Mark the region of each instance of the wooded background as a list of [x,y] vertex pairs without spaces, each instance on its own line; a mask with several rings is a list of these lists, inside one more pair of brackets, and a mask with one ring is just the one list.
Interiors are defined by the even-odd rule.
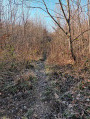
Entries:
[[[16,62],[25,62],[29,61],[42,59],[46,56],[46,62],[52,64],[57,64],[61,65],[66,64],[72,64],[76,63],[80,64],[80,66],[88,65],[90,54],[90,1],[86,0],[86,2],[83,6],[81,3],[82,0],[66,0],[64,3],[62,0],[58,0],[55,5],[55,9],[50,10],[47,4],[46,0],[32,1],[27,0],[29,1],[22,0],[19,2],[16,0],[13,1],[9,0],[8,1],[9,4],[5,5],[3,3],[5,2],[2,0],[0,2],[0,57],[1,63],[5,63],[6,64],[9,62],[15,63]],[[31,9],[34,10],[40,9],[48,15],[47,17],[50,17],[55,24],[53,27],[52,25],[52,27],[54,31],[50,32],[48,31],[44,21],[41,15],[41,18],[35,18],[35,20],[30,19],[29,14]],[[30,2],[34,2],[33,6],[32,6],[27,3],[32,3]],[[21,11],[19,15],[18,13],[18,9]]]

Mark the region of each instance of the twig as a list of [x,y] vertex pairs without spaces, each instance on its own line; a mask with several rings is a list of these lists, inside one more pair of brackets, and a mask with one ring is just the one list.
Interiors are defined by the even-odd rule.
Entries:
[[90,29],[88,29],[84,31],[75,38],[71,41],[73,42],[74,41],[81,36],[81,35],[90,30]]

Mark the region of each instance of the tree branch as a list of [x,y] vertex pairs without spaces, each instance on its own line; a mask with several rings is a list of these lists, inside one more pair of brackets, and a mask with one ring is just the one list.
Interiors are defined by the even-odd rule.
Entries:
[[83,34],[88,31],[90,30],[90,29],[88,29],[84,31],[75,38],[71,41],[73,42]]
[[60,25],[54,18],[50,13],[48,10],[47,6],[44,0],[42,0],[46,9],[46,10],[48,14],[52,19],[59,27],[64,33],[66,36],[67,34],[65,31]]
[[59,0],[59,1],[61,8],[62,11],[66,21],[68,24],[68,20],[64,11],[61,0]]
[[29,6],[25,6],[28,8],[33,8],[40,9],[47,13],[47,11],[46,11],[41,7],[37,7]]

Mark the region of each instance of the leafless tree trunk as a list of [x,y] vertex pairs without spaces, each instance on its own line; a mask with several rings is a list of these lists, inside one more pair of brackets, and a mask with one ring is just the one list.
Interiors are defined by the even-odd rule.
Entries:
[[71,18],[70,15],[71,17],[70,10],[70,2],[71,1],[67,0],[68,11],[67,9],[68,15],[68,19],[67,17],[64,10],[63,5],[61,1],[62,0],[59,0],[59,3],[64,17],[66,22],[68,25],[68,33],[66,32],[58,22],[51,14],[49,11],[49,9],[48,9],[46,4],[44,0],[42,0],[46,9],[46,11],[48,14],[59,27],[69,39],[70,43],[70,49],[72,57],[74,60],[75,62],[76,58],[74,54],[72,43],[71,30],[71,26],[70,22]]
[[80,18],[80,4],[81,0],[77,0],[77,5],[78,17],[77,15],[78,21],[80,32],[82,35],[81,36],[83,40],[84,37],[82,33],[81,23]]
[[1,22],[1,8],[2,4],[0,0],[0,24]]
[[[90,30],[90,0],[86,1],[88,2],[88,26]],[[90,31],[88,32],[89,44],[89,55],[90,53]]]
[[72,42],[71,29],[71,22],[70,24],[71,19],[70,6],[70,2],[71,1],[67,0],[68,12],[68,18],[67,22],[69,30],[69,35],[70,47],[72,57],[74,60],[75,62],[76,58],[76,56],[75,58],[73,47]]
[[2,0],[0,0],[0,31],[1,33],[2,25]]
[[[70,49],[72,57],[74,60],[75,61],[76,61],[76,57],[74,53],[73,46],[73,41],[77,39],[78,37],[82,36],[83,38],[83,33],[88,32],[86,31],[90,30],[90,28],[87,30],[83,32],[82,31],[81,27],[80,18],[79,19],[79,23],[81,32],[76,38],[72,38],[71,29],[71,12],[70,3],[71,1],[70,0],[66,0],[67,2],[67,6],[66,7],[68,8],[66,13],[66,10],[65,12],[62,1],[60,0],[59,1],[58,5],[59,4],[60,5],[62,13],[63,13],[64,19],[66,22],[68,26],[68,34],[66,31],[58,22],[52,15],[49,11],[49,9],[46,4],[45,0],[42,0],[46,10],[44,10],[41,8],[39,8],[46,12],[48,13],[48,14],[52,19],[58,26],[69,39],[70,43]],[[68,13],[68,18],[66,14],[67,13]],[[35,7],[34,6],[34,8],[35,8]],[[37,8],[38,8],[38,7],[37,6]]]
[[[81,39],[79,41],[79,48],[78,52],[81,53],[82,51],[83,48],[84,50],[84,45],[82,48],[82,44],[81,46],[83,39],[84,41],[84,37],[82,31],[82,27],[81,20],[80,7],[82,10],[81,5],[81,0],[77,0],[77,17],[79,29],[79,31],[82,35],[81,34]],[[83,54],[82,53],[82,55],[83,55]]]
[[[39,6],[41,7],[35,6],[37,7],[33,6],[30,6],[30,5],[26,7],[31,8],[37,8],[42,10],[48,14],[55,23],[56,25],[57,23],[57,25],[60,29],[67,37],[68,38],[70,43],[70,47],[71,55],[74,61],[76,61],[76,57],[74,53],[73,45],[73,41],[77,39],[79,37],[84,35],[82,34],[86,32],[89,30],[84,31],[80,31],[82,32],[77,36],[76,35],[74,39],[72,36],[71,31],[72,31],[71,26],[71,21],[72,17],[71,14],[71,10],[72,8],[70,6],[72,1],[73,2],[73,0],[65,0],[66,3],[64,4],[65,3],[61,0],[58,0],[58,3],[60,7],[60,9],[63,15],[62,15],[64,19],[65,23],[67,23],[68,29],[68,33],[66,29],[64,29],[63,25],[61,25],[58,21],[53,15],[50,11],[51,11],[49,7],[47,5],[45,0],[40,0],[38,1],[36,0],[37,5],[39,2],[43,4],[42,6],[44,7]],[[68,9],[63,9],[66,7]],[[74,2],[79,1],[77,0],[75,1]],[[51,10],[55,12],[54,13],[56,12],[53,10]],[[80,26],[81,28],[81,23]],[[28,1],[30,0],[26,0]],[[68,16],[67,14],[68,12]]]

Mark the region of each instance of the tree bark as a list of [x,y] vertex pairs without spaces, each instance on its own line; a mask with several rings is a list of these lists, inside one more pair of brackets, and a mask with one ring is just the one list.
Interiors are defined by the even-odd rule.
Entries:
[[67,32],[69,32],[69,36],[70,46],[71,55],[74,61],[76,61],[76,56],[74,55],[74,51],[72,42],[71,29],[71,24],[70,23],[71,19],[70,8],[70,2],[71,1],[67,0],[68,12],[68,21],[67,22],[69,31]]
[[[90,0],[86,1],[88,2],[88,27],[90,30]],[[89,55],[90,53],[90,31],[88,31],[88,35],[89,43]]]
[[2,25],[2,1],[0,1],[0,31],[1,33]]

